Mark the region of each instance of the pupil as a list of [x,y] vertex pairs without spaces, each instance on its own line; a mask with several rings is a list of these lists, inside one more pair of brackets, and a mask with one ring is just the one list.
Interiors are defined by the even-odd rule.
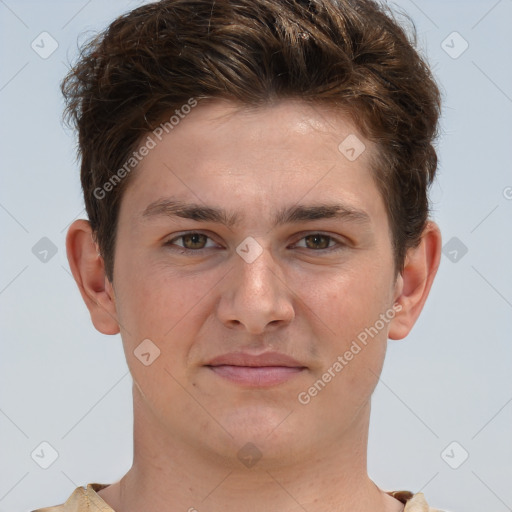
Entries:
[[[308,241],[313,243],[308,243],[308,245],[311,249],[311,245],[316,246],[313,248],[319,248],[323,249],[327,247],[328,245],[327,241],[327,237],[323,235],[311,235],[308,237]],[[319,244],[322,247],[318,247]]]
[[[194,247],[192,248],[197,248],[197,245],[201,246],[203,244],[200,242],[204,242],[204,235],[200,234],[193,234],[191,235],[186,235],[185,237],[186,241],[185,244],[188,245],[192,245]],[[190,244],[187,244],[187,242],[190,242]]]

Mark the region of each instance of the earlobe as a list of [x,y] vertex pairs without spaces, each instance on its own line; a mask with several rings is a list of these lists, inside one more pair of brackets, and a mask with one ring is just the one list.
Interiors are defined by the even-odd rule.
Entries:
[[401,306],[401,310],[396,315],[390,323],[388,338],[397,340],[405,338],[409,333],[420,315],[430,291],[440,263],[442,243],[440,229],[434,221],[428,221],[421,238],[420,245],[408,251],[403,272],[397,279],[397,295],[394,302]]
[[91,227],[88,221],[81,219],[73,222],[69,228],[66,239],[66,247],[68,260],[72,274],[78,286],[83,299],[90,313],[92,322],[97,330],[104,334],[116,334],[120,332],[117,317],[113,287],[106,277],[103,259],[98,252],[97,245],[94,241]]

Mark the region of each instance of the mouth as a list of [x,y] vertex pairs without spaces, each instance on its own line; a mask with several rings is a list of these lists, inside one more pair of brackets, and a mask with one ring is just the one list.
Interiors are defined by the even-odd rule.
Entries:
[[286,382],[307,370],[307,367],[290,357],[283,354],[275,353],[266,353],[258,355],[252,355],[245,353],[238,352],[224,355],[213,359],[206,366],[216,375],[224,379],[237,384],[252,387],[266,387],[281,384]]

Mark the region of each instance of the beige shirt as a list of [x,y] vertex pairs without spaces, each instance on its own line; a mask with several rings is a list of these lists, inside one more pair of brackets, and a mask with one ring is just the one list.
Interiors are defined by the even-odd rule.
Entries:
[[[90,483],[87,488],[79,487],[75,490],[65,503],[61,505],[37,509],[31,512],[116,512],[96,493],[110,484]],[[405,505],[404,512],[443,512],[436,509],[430,508],[425,500],[423,493],[414,494],[408,491],[391,491],[387,493]]]

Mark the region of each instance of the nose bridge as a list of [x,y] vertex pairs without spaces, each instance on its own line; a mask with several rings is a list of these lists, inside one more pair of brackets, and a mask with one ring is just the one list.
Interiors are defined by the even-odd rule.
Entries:
[[[234,268],[228,285],[223,294],[219,308],[220,319],[231,326],[242,325],[248,330],[254,333],[262,332],[268,324],[287,323],[293,318],[294,314],[290,293],[285,283],[285,277],[269,248],[257,247],[250,240],[246,246],[243,242],[237,250],[238,254],[233,262]],[[259,254],[252,253],[250,258],[246,256],[257,249]]]
[[[239,261],[234,264],[237,266],[236,273],[239,279],[239,284],[238,291],[242,293],[246,293],[250,296],[263,302],[270,302],[277,299],[279,294],[283,293],[282,286],[283,277],[275,260],[270,249],[261,247],[258,251],[259,254],[253,259],[248,260],[241,256]],[[249,241],[249,247],[250,251],[255,251],[255,247],[251,247]]]

